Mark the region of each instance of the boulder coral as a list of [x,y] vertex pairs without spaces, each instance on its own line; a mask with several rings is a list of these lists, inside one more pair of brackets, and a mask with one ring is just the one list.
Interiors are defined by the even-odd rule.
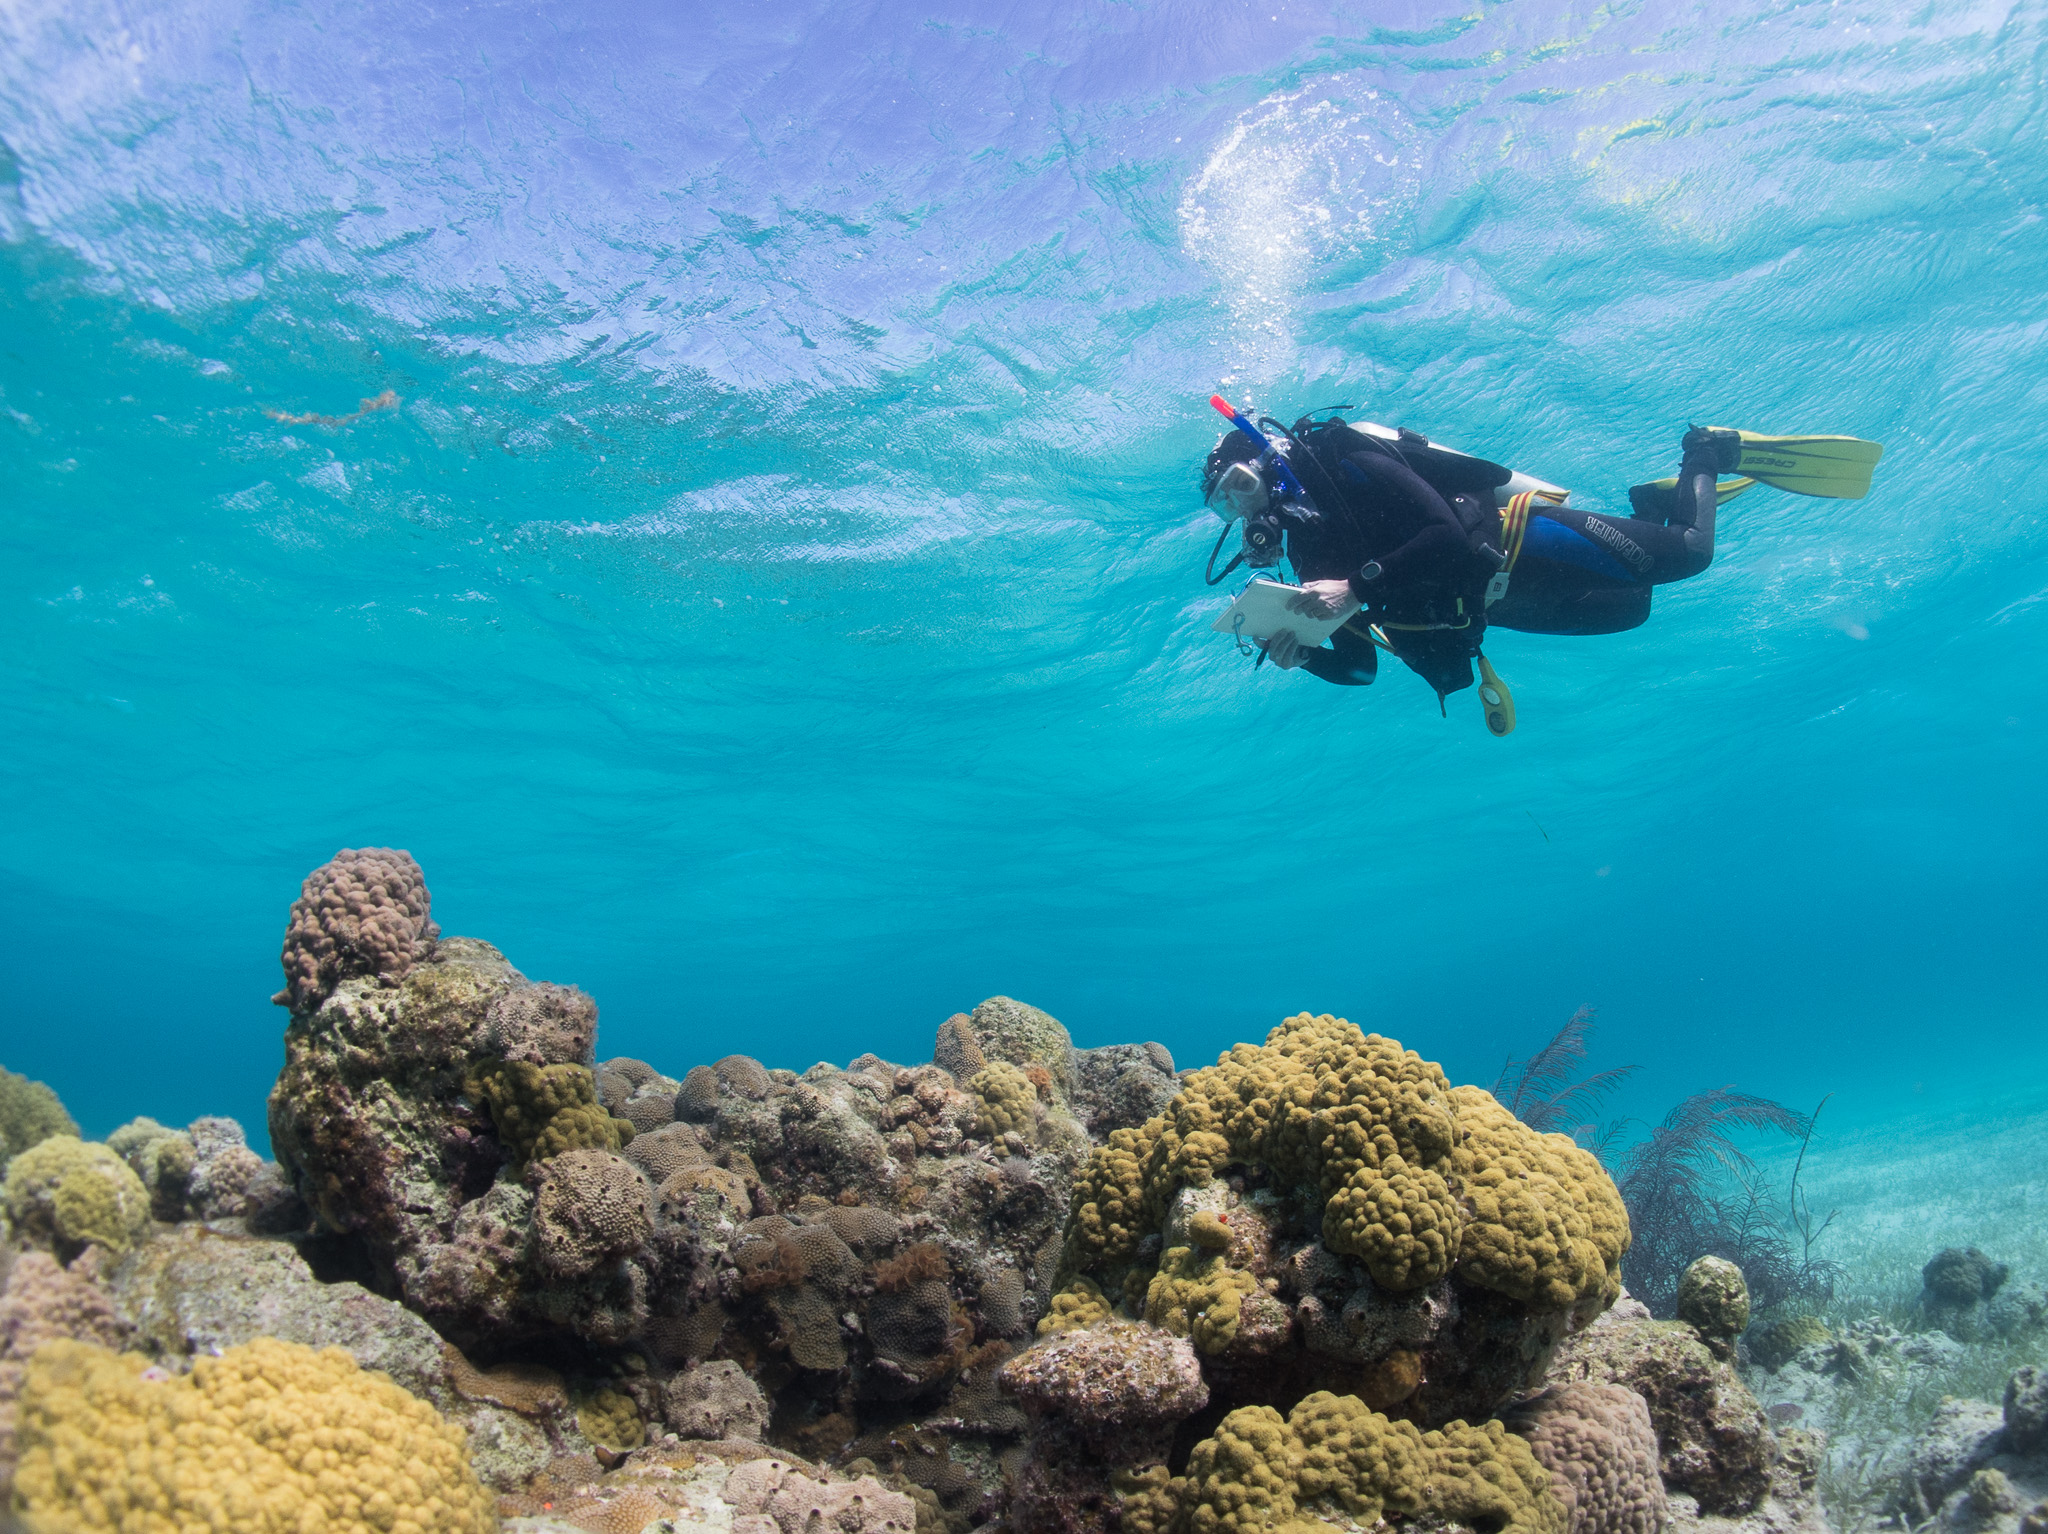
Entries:
[[58,1136],[43,1141],[12,1159],[0,1197],[7,1232],[16,1240],[49,1250],[67,1263],[91,1244],[117,1254],[125,1251],[150,1230],[149,1194],[132,1169],[105,1144]]
[[494,1505],[469,1466],[461,1431],[387,1379],[362,1371],[341,1349],[314,1350],[265,1338],[196,1362],[190,1376],[163,1376],[139,1356],[118,1354],[86,1342],[59,1340],[42,1346],[30,1362],[21,1399],[15,1506],[31,1527],[61,1528],[76,1534],[177,1534],[194,1527],[223,1527],[254,1534],[295,1534],[315,1527],[336,1534],[488,1534],[497,1527]]
[[0,1067],[0,1174],[4,1174],[14,1156],[55,1135],[77,1138],[80,1132],[53,1089],[44,1084]]
[[1516,1408],[1507,1421],[1550,1474],[1553,1492],[1566,1509],[1568,1534],[1661,1534],[1669,1519],[1668,1502],[1660,1475],[1658,1442],[1644,1398],[1623,1386],[1593,1381],[1550,1388]]
[[421,958],[430,953],[440,931],[429,915],[431,900],[420,865],[405,851],[382,848],[343,849],[306,878],[291,911],[281,958],[287,985],[271,999],[297,1013],[318,1005],[345,979],[361,976],[395,987]]

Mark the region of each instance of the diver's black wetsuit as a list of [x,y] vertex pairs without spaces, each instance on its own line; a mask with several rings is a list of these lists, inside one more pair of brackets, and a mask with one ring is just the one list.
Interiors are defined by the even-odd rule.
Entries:
[[1631,493],[1634,516],[1618,517],[1536,502],[1505,591],[1489,608],[1484,596],[1503,559],[1494,490],[1509,478],[1500,466],[1440,450],[1407,433],[1398,444],[1368,437],[1337,422],[1296,429],[1295,468],[1323,514],[1315,524],[1288,530],[1287,555],[1300,581],[1345,578],[1365,608],[1332,636],[1329,648],[1306,651],[1303,666],[1326,681],[1356,686],[1374,680],[1378,655],[1367,625],[1378,624],[1395,652],[1443,695],[1468,685],[1486,626],[1563,635],[1607,634],[1639,626],[1649,614],[1652,587],[1700,574],[1712,562],[1718,466],[1710,445],[1689,443],[1675,488],[1639,487]]

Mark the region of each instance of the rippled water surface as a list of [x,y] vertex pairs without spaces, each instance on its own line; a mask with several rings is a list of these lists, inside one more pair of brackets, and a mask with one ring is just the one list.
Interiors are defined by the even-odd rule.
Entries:
[[[923,1059],[938,1020],[994,991],[1038,1001],[1088,1044],[1159,1037],[1190,1064],[1302,1007],[1345,1013],[1482,1082],[1583,1002],[1601,1006],[1603,1063],[1641,1060],[1638,1109],[1725,1080],[1864,1119],[2040,1078],[2048,309],[2043,5],[1412,0],[1362,4],[471,5],[13,0],[0,11],[0,793],[7,1065],[51,1081],[95,1133],[134,1113],[233,1112],[254,1126],[279,1057],[275,952],[299,878],[342,845],[404,846],[424,863],[444,928],[494,940],[531,976],[584,985],[603,1005],[604,1048],[682,1068],[736,1048],[794,1067],[861,1052]],[[1506,742],[1397,667],[1364,692],[1259,670],[1211,633],[1200,568],[1213,528],[1192,486],[1217,386],[1281,415],[1341,400],[1618,505],[1628,483],[1672,471],[1687,420],[1880,438],[1889,450],[1869,500],[1836,504],[1759,491],[1730,508],[1712,571],[1660,595],[1648,627],[1608,639],[1494,638],[1522,723]]]

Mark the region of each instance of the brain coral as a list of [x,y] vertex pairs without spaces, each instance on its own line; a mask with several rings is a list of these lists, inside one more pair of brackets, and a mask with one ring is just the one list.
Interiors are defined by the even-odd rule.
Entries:
[[291,913],[281,957],[287,984],[272,1000],[296,1013],[316,1008],[343,978],[374,975],[385,985],[396,985],[439,937],[439,929],[429,916],[430,898],[420,866],[407,852],[382,848],[344,849],[306,878]]
[[78,1127],[63,1107],[55,1092],[45,1084],[0,1068],[0,1174],[4,1172],[13,1157],[46,1139],[58,1135],[78,1137]]
[[92,1243],[120,1253],[149,1231],[150,1196],[132,1169],[107,1145],[59,1136],[44,1141],[13,1158],[1,1196],[8,1229],[16,1239],[51,1249],[67,1262]]
[[1513,1118],[1481,1089],[1451,1088],[1438,1066],[1335,1017],[1301,1015],[1283,1021],[1263,1046],[1239,1045],[1211,1067],[1190,1073],[1165,1112],[1139,1128],[1114,1131],[1077,1177],[1067,1235],[1069,1269],[1085,1272],[1127,1264],[1145,1236],[1160,1229],[1175,1193],[1235,1163],[1258,1163],[1283,1183],[1317,1188],[1323,1197],[1322,1237],[1329,1250],[1359,1259],[1376,1283],[1393,1292],[1419,1288],[1452,1274],[1545,1312],[1610,1301],[1619,1290],[1619,1264],[1629,1238],[1626,1210],[1598,1160],[1562,1135],[1541,1135]]
[[1270,1406],[1244,1406],[1224,1417],[1213,1436],[1195,1445],[1183,1476],[1169,1477],[1162,1468],[1139,1480],[1124,1507],[1124,1527],[1138,1534],[1253,1534],[1257,1530],[1316,1527],[1318,1507],[1340,1512],[1364,1526],[1403,1517],[1517,1534],[1565,1534],[1565,1513],[1528,1444],[1492,1421],[1475,1428],[1459,1421],[1427,1433],[1369,1410],[1357,1398],[1320,1391],[1307,1396],[1285,1417]]
[[1527,1439],[1536,1458],[1550,1472],[1553,1491],[1568,1513],[1569,1534],[1660,1534],[1668,1518],[1668,1504],[1659,1471],[1659,1449],[1648,1408],[1642,1397],[1624,1385],[1584,1382],[1552,1387],[1518,1409],[1511,1420],[1514,1431]]
[[21,1403],[17,1507],[30,1526],[63,1529],[69,1534],[181,1534],[190,1529],[234,1529],[239,1534],[448,1534],[490,1534],[497,1526],[494,1504],[469,1466],[462,1432],[382,1375],[361,1370],[341,1348],[314,1350],[266,1338],[197,1360],[189,1377],[152,1378],[143,1359],[75,1341],[49,1342],[31,1360]]

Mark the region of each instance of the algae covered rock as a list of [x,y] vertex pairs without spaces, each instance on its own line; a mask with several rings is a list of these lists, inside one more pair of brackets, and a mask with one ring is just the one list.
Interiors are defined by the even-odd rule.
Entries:
[[1810,1315],[1778,1316],[1760,1325],[1752,1326],[1744,1335],[1744,1345],[1751,1360],[1762,1368],[1776,1372],[1806,1348],[1827,1343],[1833,1335],[1823,1320]]

